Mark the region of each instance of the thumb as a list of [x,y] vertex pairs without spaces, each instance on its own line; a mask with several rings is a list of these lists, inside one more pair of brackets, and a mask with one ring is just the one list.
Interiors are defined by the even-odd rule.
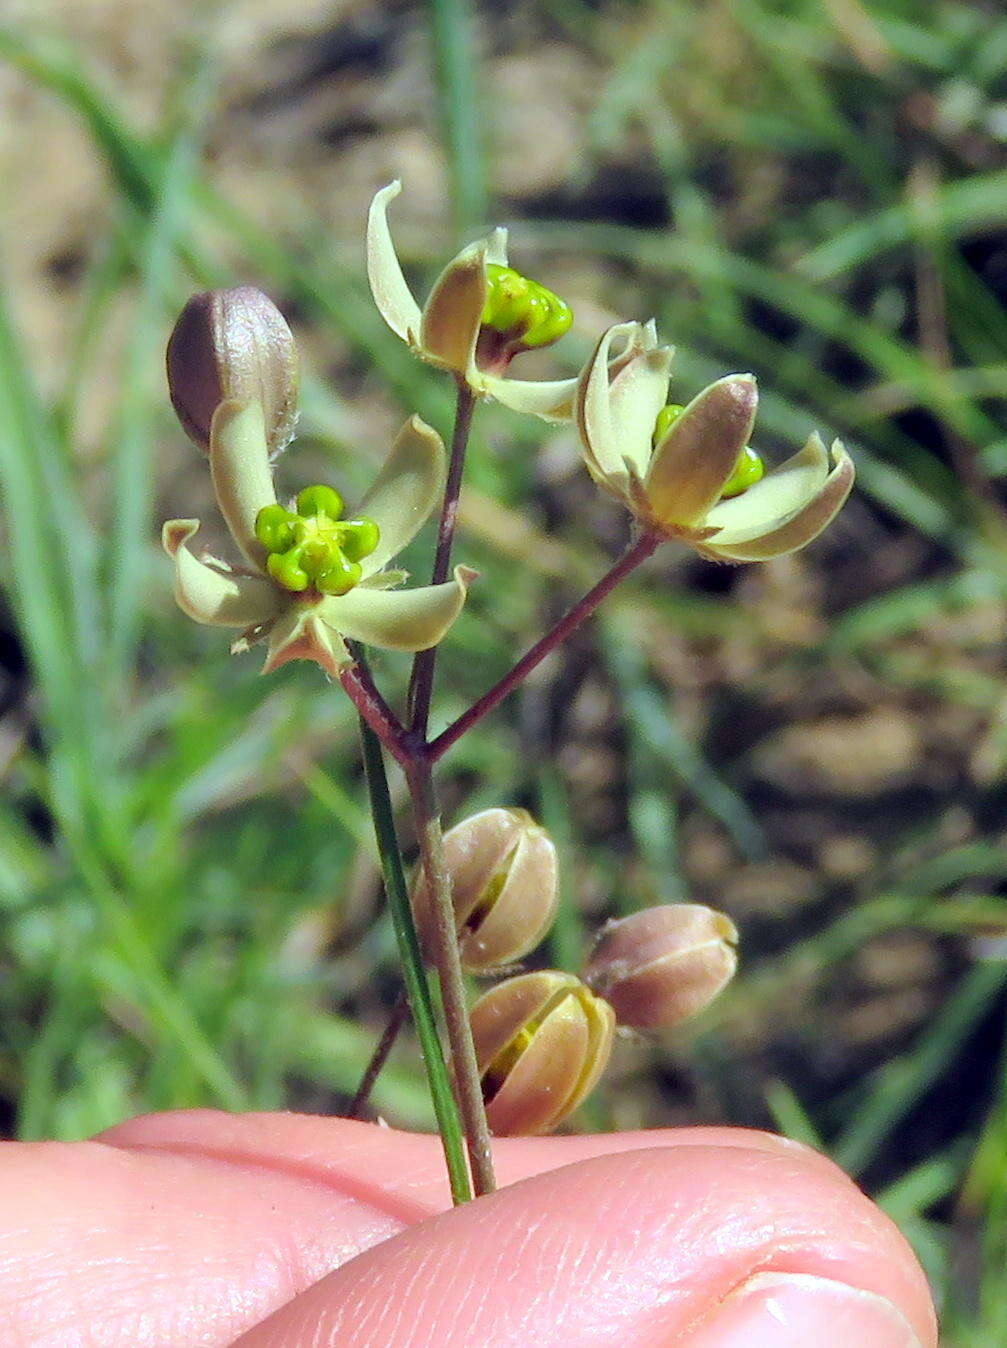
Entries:
[[233,1348],[326,1348],[411,1348],[436,1343],[441,1348],[467,1348],[473,1344],[641,1348],[675,1344],[687,1348],[804,1348],[809,1342],[870,1344],[874,1348],[934,1348],[936,1333],[928,1293],[915,1261],[893,1226],[842,1174],[805,1150],[696,1144],[654,1148],[584,1160],[522,1180],[486,1198],[415,1225],[344,1264],[238,1340]]

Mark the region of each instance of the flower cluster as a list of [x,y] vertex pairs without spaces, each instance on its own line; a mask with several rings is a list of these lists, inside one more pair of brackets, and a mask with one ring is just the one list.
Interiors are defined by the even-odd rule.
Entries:
[[[800,549],[826,528],[853,485],[853,464],[838,440],[828,452],[817,434],[780,467],[770,473],[749,443],[758,404],[754,378],[730,374],[710,385],[684,406],[667,401],[673,349],[659,342],[653,323],[620,323],[606,330],[579,376],[549,382],[509,378],[509,364],[520,352],[554,343],[570,329],[573,314],[563,299],[509,267],[503,229],[463,249],[441,273],[421,310],[406,281],[389,231],[387,208],[401,188],[395,181],[374,196],[367,225],[367,268],[374,299],[388,325],[421,359],[448,371],[474,394],[549,420],[574,420],[588,470],[600,487],[626,507],[643,532],[690,545],[705,556],[731,562],[763,560]],[[245,564],[237,566],[189,550],[199,522],[173,519],[163,527],[164,546],[175,561],[175,593],[181,607],[198,622],[244,628],[233,650],[268,640],[267,671],[293,658],[307,658],[336,674],[350,662],[343,637],[405,651],[425,650],[439,641],[461,610],[472,573],[460,567],[441,585],[397,592],[404,575],[386,567],[432,512],[443,485],[444,449],[438,434],[414,416],[404,427],[379,478],[353,520],[342,521],[342,500],[331,486],[306,487],[287,508],[277,503],[270,462],[292,436],[297,416],[297,359],[290,331],[272,302],[249,286],[195,296],[184,309],[168,345],[168,375],[172,399],[184,429],[208,455],[218,503]]]

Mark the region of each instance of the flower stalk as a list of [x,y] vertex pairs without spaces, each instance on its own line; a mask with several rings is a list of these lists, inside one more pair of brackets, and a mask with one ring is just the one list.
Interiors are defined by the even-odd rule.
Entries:
[[428,937],[440,983],[445,1023],[451,1054],[457,1101],[465,1132],[475,1196],[491,1193],[495,1187],[490,1138],[479,1073],[468,1015],[449,874],[445,860],[439,808],[429,764],[421,760],[405,769],[423,866],[432,896]]
[[[439,520],[437,541],[431,584],[440,584],[449,572],[465,461],[475,406],[475,396],[467,384],[459,381],[456,409],[443,502]],[[418,741],[425,740],[431,704],[437,649],[432,646],[429,650],[417,653],[413,664],[408,701],[411,712],[411,731]]]
[[608,572],[567,613],[553,628],[549,631],[492,687],[427,746],[426,753],[428,761],[435,762],[466,732],[501,702],[558,646],[564,641],[592,614],[615,587],[652,554],[664,540],[657,533],[645,532],[638,537]]

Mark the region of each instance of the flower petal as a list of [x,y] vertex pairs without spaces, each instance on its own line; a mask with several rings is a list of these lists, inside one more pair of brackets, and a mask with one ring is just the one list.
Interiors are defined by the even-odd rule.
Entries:
[[453,581],[439,585],[399,591],[377,591],[359,586],[344,595],[327,597],[318,607],[326,622],[347,637],[367,644],[394,650],[413,651],[426,649],[437,644],[458,616],[464,603],[468,586],[476,573],[462,566],[455,568]]
[[375,304],[387,324],[400,338],[411,343],[418,340],[421,316],[419,308],[405,280],[393,243],[387,221],[387,206],[401,191],[401,182],[396,180],[376,193],[371,203],[368,216],[366,244],[366,261],[368,278]]
[[747,443],[754,423],[757,401],[756,383],[752,375],[730,375],[710,385],[688,404],[655,448],[645,482],[648,499],[655,522],[664,525],[690,525],[700,520],[718,499],[740,453]]
[[443,271],[430,294],[423,311],[420,327],[420,345],[424,356],[466,378],[475,371],[474,354],[487,294],[486,259],[487,243],[483,240],[464,249]]
[[646,475],[653,451],[653,436],[658,415],[666,401],[674,348],[650,344],[646,328],[638,348],[620,360],[614,373],[610,372],[609,401],[613,429],[618,441],[621,458],[631,462],[639,475]]
[[817,537],[829,524],[845,502],[854,482],[855,472],[852,461],[840,442],[836,440],[831,447],[835,466],[816,494],[787,519],[761,535],[748,541],[724,546],[720,545],[719,535],[703,543],[702,552],[729,561],[757,561],[780,556],[800,549]]
[[263,578],[228,572],[218,565],[211,565],[196,558],[187,545],[199,528],[198,520],[172,520],[165,523],[162,530],[163,547],[174,562],[174,595],[179,607],[189,616],[201,624],[242,627],[260,624],[275,616],[282,605],[282,598],[274,585]]
[[402,427],[378,476],[359,508],[359,513],[374,520],[379,528],[379,541],[376,550],[362,562],[363,575],[367,577],[375,574],[413,538],[433,510],[443,490],[446,470],[446,455],[441,437],[415,414]]
[[[624,456],[619,443],[618,432],[611,413],[610,382],[613,358],[617,369],[622,370],[635,349],[642,349],[647,335],[639,323],[631,322],[612,326],[602,336],[579,378],[575,396],[575,416],[587,465],[593,477],[605,486],[607,478],[613,478],[616,490],[625,477]],[[623,352],[616,359],[611,356],[612,344],[619,339],[625,339]]]
[[573,417],[573,407],[578,381],[576,377],[562,380],[548,381],[514,380],[482,373],[480,377],[481,391],[502,404],[518,412],[536,415],[549,422],[567,422]]
[[219,506],[234,539],[245,558],[260,570],[264,568],[266,551],[255,536],[255,521],[260,508],[276,502],[262,407],[258,402],[225,401],[217,407],[211,422],[209,457],[214,488]]
[[323,613],[326,600],[316,601],[307,605],[295,604],[275,623],[270,633],[267,657],[261,673],[266,674],[293,660],[302,659],[314,662],[334,678],[353,661],[339,634],[324,620]]
[[829,473],[829,456],[818,434],[813,432],[802,449],[770,473],[760,482],[733,498],[719,502],[704,517],[703,526],[720,530],[715,536],[718,545],[746,541],[761,534],[802,507],[819,492]]

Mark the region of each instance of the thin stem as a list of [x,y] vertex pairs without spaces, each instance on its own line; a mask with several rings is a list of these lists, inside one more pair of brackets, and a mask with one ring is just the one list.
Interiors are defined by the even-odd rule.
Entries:
[[[444,495],[438,529],[438,535],[431,581],[432,585],[442,584],[448,579],[465,459],[475,405],[475,395],[464,381],[459,381],[455,416]],[[411,712],[411,731],[415,739],[421,743],[426,738],[437,653],[437,647],[416,654],[411,675],[408,702]]]
[[386,776],[381,741],[366,721],[361,718],[361,737],[365,772],[387,899],[402,963],[404,980],[422,1051],[434,1108],[442,1141],[453,1201],[458,1204],[472,1198],[472,1188],[466,1166],[461,1123],[436,1026],[436,1019],[414,925],[395,827],[393,809]]
[[350,647],[356,662],[342,671],[339,676],[342,686],[354,704],[360,717],[388,749],[399,764],[403,766],[411,760],[411,748],[407,742],[405,730],[374,684],[368,667],[356,647]]
[[560,644],[590,616],[616,585],[652,554],[663,540],[661,535],[648,532],[643,534],[627,550],[620,559],[581,600],[514,665],[511,670],[427,746],[426,756],[429,763],[435,762],[469,729],[494,708],[516,687]]
[[495,1189],[490,1137],[467,1009],[451,892],[451,879],[446,863],[437,799],[429,765],[421,760],[406,770],[423,866],[433,900],[431,907],[432,920],[428,938],[432,949],[440,983],[445,1023],[452,1057],[452,1069],[458,1105],[464,1125],[473,1184],[477,1196],[491,1192]]
[[398,995],[390,1013],[385,1029],[366,1068],[353,1100],[347,1112],[347,1117],[354,1119],[360,1118],[366,1106],[374,1085],[388,1058],[408,1015],[409,1010],[407,997],[404,991]]

